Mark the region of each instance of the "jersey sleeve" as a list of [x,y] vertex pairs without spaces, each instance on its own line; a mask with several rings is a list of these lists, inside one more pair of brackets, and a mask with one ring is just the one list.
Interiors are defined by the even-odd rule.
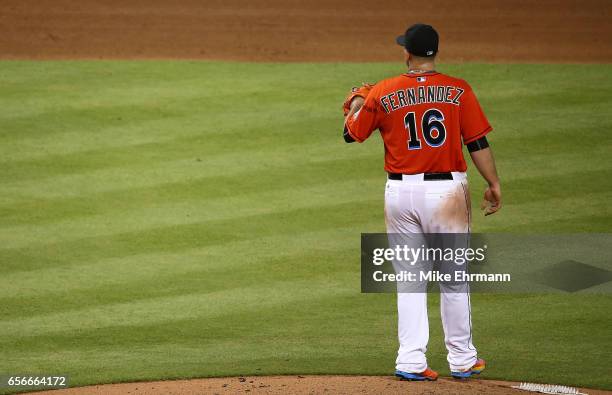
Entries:
[[463,96],[460,101],[460,123],[461,133],[464,144],[467,144],[480,138],[492,131],[492,128],[487,119],[472,89],[468,86]]
[[345,125],[345,129],[354,140],[360,143],[364,141],[371,135],[373,131],[379,128],[380,119],[383,111],[379,104],[378,97],[376,90],[372,90],[364,102],[364,104],[361,109],[346,120]]

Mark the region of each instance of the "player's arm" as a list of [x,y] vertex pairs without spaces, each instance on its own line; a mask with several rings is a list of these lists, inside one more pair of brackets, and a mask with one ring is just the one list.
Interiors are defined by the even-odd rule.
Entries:
[[490,147],[486,136],[492,129],[476,97],[468,84],[465,88],[465,92],[461,100],[461,131],[464,143],[467,147],[473,162],[476,167],[488,184],[484,194],[483,208],[486,216],[496,212],[501,208],[502,202],[500,181],[498,176],[492,151]]
[[485,215],[489,215],[495,213],[501,208],[502,202],[502,198],[500,182],[497,172],[495,162],[492,151],[489,145],[486,137],[482,137],[466,145],[474,164],[482,176],[488,184],[488,188],[484,192]]
[[343,136],[346,143],[352,143],[356,141],[349,133],[348,129],[346,125],[346,122],[348,118],[353,116],[356,112],[360,110],[365,100],[363,97],[358,96],[353,98],[350,104],[349,111],[345,118]]

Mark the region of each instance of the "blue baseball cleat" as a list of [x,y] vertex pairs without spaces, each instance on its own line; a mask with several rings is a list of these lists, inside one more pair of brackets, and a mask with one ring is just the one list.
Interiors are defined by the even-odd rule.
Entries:
[[426,370],[420,373],[414,373],[406,372],[398,370],[395,371],[395,376],[403,380],[414,381],[435,381],[438,377],[438,373],[428,368]]
[[451,371],[451,376],[458,379],[465,379],[471,377],[471,376],[480,374],[484,370],[486,365],[484,359],[478,359],[474,365],[466,370],[462,371]]

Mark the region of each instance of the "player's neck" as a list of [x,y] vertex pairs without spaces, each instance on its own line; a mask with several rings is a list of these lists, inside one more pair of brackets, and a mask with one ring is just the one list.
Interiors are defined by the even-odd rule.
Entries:
[[411,73],[423,73],[435,71],[435,63],[433,62],[411,62],[408,66],[408,72]]

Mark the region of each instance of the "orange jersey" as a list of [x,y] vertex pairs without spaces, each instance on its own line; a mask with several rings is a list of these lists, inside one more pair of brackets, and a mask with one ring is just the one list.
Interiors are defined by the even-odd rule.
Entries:
[[382,81],[375,85],[365,100],[363,107],[346,122],[345,126],[348,133],[355,141],[362,142],[369,137],[374,130],[379,129],[385,145],[385,171],[393,173],[411,174],[458,171],[463,172],[467,169],[462,150],[462,143],[467,144],[484,136],[492,130],[469,84],[463,80],[435,72],[419,74],[405,74]]

